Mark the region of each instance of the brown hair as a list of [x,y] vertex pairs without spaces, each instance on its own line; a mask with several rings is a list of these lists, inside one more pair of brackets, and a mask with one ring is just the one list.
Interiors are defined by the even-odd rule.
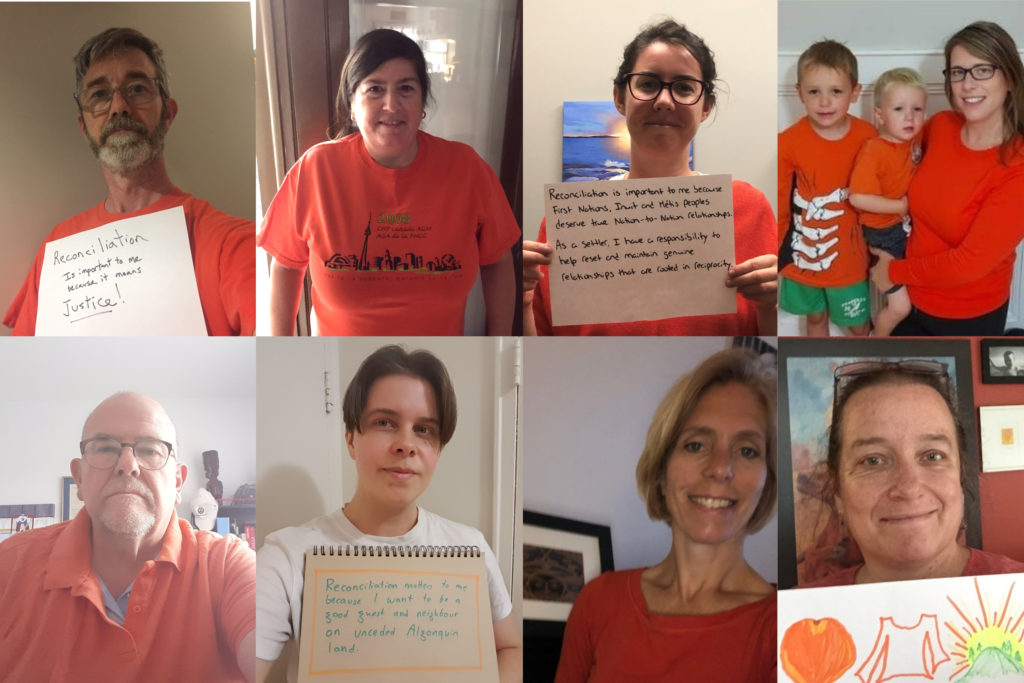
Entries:
[[663,398],[652,419],[647,436],[645,446],[636,468],[637,484],[641,495],[645,500],[649,517],[655,520],[669,520],[670,516],[663,490],[667,464],[684,425],[705,393],[712,387],[733,383],[738,383],[750,389],[758,399],[765,412],[766,428],[766,479],[759,501],[746,527],[749,534],[763,527],[775,512],[777,491],[776,416],[777,391],[775,378],[766,373],[757,355],[748,349],[733,348],[711,355],[692,371],[678,380]]
[[399,345],[389,345],[380,348],[364,360],[347,387],[342,406],[344,424],[348,432],[361,432],[361,419],[374,383],[382,377],[393,375],[404,375],[424,380],[433,389],[438,416],[439,441],[442,447],[450,441],[455,429],[457,417],[456,395],[446,368],[438,358],[426,350],[407,351]]
[[812,66],[819,66],[833,69],[841,73],[845,73],[850,78],[852,87],[856,87],[859,82],[857,59],[850,49],[843,44],[831,39],[828,39],[814,43],[799,56],[797,68],[797,80],[799,84],[806,69]]
[[715,84],[717,76],[713,53],[702,38],[691,32],[683,25],[669,19],[659,23],[644,27],[624,49],[623,58],[613,82],[619,90],[627,84],[626,74],[632,71],[641,52],[653,43],[661,43],[681,46],[687,49],[698,63],[701,70],[701,79],[705,85],[703,96],[705,100],[705,109],[710,110],[716,101]]
[[155,80],[163,98],[170,98],[168,76],[161,48],[153,41],[135,29],[127,28],[110,28],[92,37],[84,43],[74,58],[75,72],[75,95],[77,101],[85,74],[92,63],[119,53],[127,49],[135,48],[141,50],[155,66],[156,72]]

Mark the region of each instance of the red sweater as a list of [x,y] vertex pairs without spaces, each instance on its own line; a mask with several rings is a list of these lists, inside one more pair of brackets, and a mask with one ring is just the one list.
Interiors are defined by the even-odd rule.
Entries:
[[[998,554],[970,548],[970,556],[961,576],[972,576],[1015,573],[1024,572],[1024,563],[1012,559]],[[830,574],[817,580],[798,586],[802,588],[854,585],[856,574],[864,565],[860,564]]]
[[716,614],[681,616],[666,616],[649,613],[641,588],[641,569],[604,573],[586,585],[573,605],[564,636],[556,683],[675,683],[679,681],[718,681],[727,682],[774,681],[776,677],[777,604],[775,595]]
[[[680,317],[649,321],[559,326],[551,326],[549,275],[547,267],[541,267],[541,280],[534,291],[533,312],[538,335],[575,336],[732,336],[757,334],[756,308],[749,300],[737,295],[737,313],[729,314]],[[757,256],[774,252],[774,217],[769,203],[762,193],[746,182],[733,180],[733,197],[735,245],[735,263],[741,263]],[[546,222],[542,220],[537,241],[546,242]],[[681,296],[698,294],[679,292]]]
[[925,155],[911,183],[908,195],[913,223],[906,258],[892,262],[889,269],[890,278],[895,284],[906,284],[913,304],[925,313],[941,318],[960,319],[976,317],[993,311],[1009,299],[1016,247],[1024,236],[1024,142],[1018,141],[1006,164],[1001,163],[999,147],[978,151],[964,147],[960,139],[963,117],[953,112],[940,112],[927,123],[924,141]]

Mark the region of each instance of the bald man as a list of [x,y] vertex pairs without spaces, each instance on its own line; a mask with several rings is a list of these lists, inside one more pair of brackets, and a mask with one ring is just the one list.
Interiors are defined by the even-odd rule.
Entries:
[[73,520],[18,535],[0,544],[0,632],[5,640],[0,652],[0,670],[15,680],[135,681],[139,680],[252,681],[254,668],[255,584],[254,554],[238,539],[194,530],[174,512],[189,469],[178,460],[175,427],[159,403],[141,394],[118,393],[101,402],[85,420],[78,456],[69,465],[84,507]]

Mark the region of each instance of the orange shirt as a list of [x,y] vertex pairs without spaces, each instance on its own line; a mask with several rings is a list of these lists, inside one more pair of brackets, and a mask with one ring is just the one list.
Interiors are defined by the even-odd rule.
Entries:
[[419,152],[410,167],[389,170],[372,160],[359,133],[311,147],[290,170],[268,210],[256,242],[286,267],[309,269],[312,285],[314,333],[324,335],[463,335],[465,302],[481,266],[496,262],[522,237],[499,181],[488,165],[469,146],[418,132]]
[[905,259],[893,261],[888,271],[893,283],[907,285],[912,303],[923,312],[940,318],[959,319],[978,317],[998,308],[1009,299],[1017,244],[1024,238],[1024,142],[1019,139],[1004,164],[998,147],[978,151],[966,148],[960,139],[963,117],[955,112],[942,112],[931,118],[925,128],[924,157],[913,178],[908,195],[913,223]]
[[[915,169],[913,161],[913,141],[903,142],[894,142],[879,137],[866,140],[855,162],[849,185],[850,194],[863,194],[881,196],[890,199],[900,199],[906,195]],[[879,214],[862,211],[858,213],[860,225],[873,228],[887,228],[901,222],[902,216],[894,214]]]
[[159,556],[146,564],[134,580],[122,628],[106,616],[101,587],[91,568],[91,520],[84,508],[73,520],[11,537],[0,545],[0,679],[14,681],[74,681],[78,683],[134,683],[140,681],[186,681],[195,682],[243,681],[235,655],[242,639],[255,628],[255,555],[236,537],[219,538],[208,532],[193,532],[187,523],[172,515]]
[[[533,311],[538,335],[577,336],[641,336],[645,335],[676,336],[724,336],[753,335],[757,333],[757,313],[755,305],[744,297],[737,295],[737,313],[670,318],[661,320],[580,325],[552,326],[551,321],[549,276],[547,267],[541,267],[541,280],[535,289]],[[772,253],[774,246],[774,219],[769,202],[762,193],[746,182],[733,180],[735,263],[740,263],[760,255]],[[542,221],[538,237],[541,242],[546,242],[546,222]]]
[[[875,128],[863,120],[850,116],[851,127],[841,140],[826,140],[815,132],[806,117],[778,135],[778,238],[780,275],[812,287],[843,287],[867,280],[867,252],[855,212],[845,197],[856,156],[865,141],[876,136]],[[794,199],[794,187],[803,202],[819,201],[821,212],[813,212],[799,206]]]
[[13,335],[35,335],[39,285],[46,243],[116,221],[162,211],[179,205],[183,207],[198,291],[208,334],[220,336],[233,335],[253,335],[255,325],[255,227],[252,221],[231,216],[216,209],[206,202],[176,188],[152,204],[138,211],[117,214],[106,211],[102,203],[57,225],[47,237],[38,252],[32,268],[6,314],[2,324],[13,328]]

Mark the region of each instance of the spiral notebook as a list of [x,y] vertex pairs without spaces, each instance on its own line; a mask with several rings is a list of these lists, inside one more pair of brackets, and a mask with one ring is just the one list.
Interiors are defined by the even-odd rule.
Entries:
[[485,562],[480,548],[461,546],[318,546],[306,552],[302,616],[299,644],[299,682],[363,681],[445,683],[469,682],[498,683],[497,666]]

